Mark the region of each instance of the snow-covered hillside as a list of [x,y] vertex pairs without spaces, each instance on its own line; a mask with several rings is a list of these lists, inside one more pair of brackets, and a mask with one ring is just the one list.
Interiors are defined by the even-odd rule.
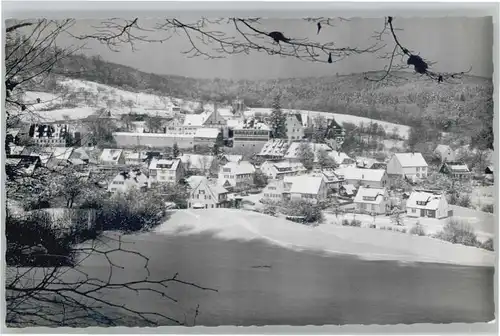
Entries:
[[[103,108],[110,110],[113,115],[118,115],[130,113],[169,114],[175,105],[188,112],[192,112],[199,106],[197,102],[146,93],[136,93],[93,82],[73,79],[64,79],[58,83],[65,89],[59,94],[53,94],[41,92],[26,92],[25,101],[30,104],[32,109],[45,121],[52,121],[68,119],[80,119],[96,113]],[[293,110],[300,113],[305,117],[309,116],[313,118],[320,114],[326,117],[333,117],[340,123],[367,124],[371,122],[376,122],[384,127],[389,133],[396,127],[401,137],[408,138],[409,126],[402,125],[356,116],[324,112],[300,110]],[[244,114],[250,116],[256,113],[267,114],[271,112],[271,108],[251,108]],[[218,106],[218,111],[224,116],[231,116],[230,107]],[[206,104],[204,109],[213,110],[214,106],[210,104]],[[36,103],[39,97],[41,103]]]

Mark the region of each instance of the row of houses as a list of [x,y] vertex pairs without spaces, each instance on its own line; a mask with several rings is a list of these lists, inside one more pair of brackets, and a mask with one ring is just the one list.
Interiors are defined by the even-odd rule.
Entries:
[[[426,190],[414,190],[409,196],[404,205],[405,211],[408,217],[419,218],[431,218],[440,219],[448,217],[450,214],[449,206],[444,193]],[[387,188],[380,188],[360,187],[353,201],[355,206],[356,212],[360,213],[381,215],[392,212],[392,205]]]

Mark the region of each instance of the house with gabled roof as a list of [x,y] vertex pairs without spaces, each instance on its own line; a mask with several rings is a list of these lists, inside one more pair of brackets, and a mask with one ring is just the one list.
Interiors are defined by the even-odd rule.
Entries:
[[392,156],[387,165],[387,172],[389,176],[396,176],[405,177],[410,180],[414,181],[418,179],[426,178],[428,174],[428,165],[421,153],[396,153]]
[[224,208],[228,207],[228,190],[214,182],[207,179],[203,179],[193,188],[191,190],[189,194],[188,204],[188,208],[196,209],[219,208]]
[[281,202],[283,199],[283,194],[285,190],[285,185],[284,180],[269,180],[268,183],[262,192],[263,196],[263,199],[269,202]]
[[471,178],[472,174],[468,167],[465,163],[457,161],[445,161],[443,163],[439,169],[439,172],[443,174],[447,175],[453,179],[463,180],[467,180]]
[[124,154],[122,149],[103,149],[99,158],[99,163],[104,164],[116,165],[119,164],[125,164],[125,159]]
[[440,219],[448,217],[448,203],[444,194],[436,192],[423,190],[416,190],[411,193],[410,196],[406,202],[406,211],[408,217],[415,217],[417,218],[422,217],[435,218]]
[[230,162],[238,162],[242,160],[243,159],[243,155],[235,155],[225,154],[220,157],[219,162],[220,165],[224,165]]
[[323,177],[318,176],[301,175],[303,176],[298,176],[286,177],[283,179],[284,183],[284,187],[283,198],[286,200],[300,200],[309,202],[314,204],[325,201],[327,198],[327,187]]
[[374,188],[360,187],[357,191],[356,195],[353,201],[355,205],[355,208],[358,213],[381,214],[385,214],[390,208],[389,194],[386,188]]
[[330,157],[334,160],[338,167],[343,168],[352,167],[356,167],[356,160],[355,160],[351,158],[344,152],[342,152],[333,150],[329,152],[329,157]]
[[171,158],[153,157],[149,165],[150,185],[154,183],[161,183],[176,184],[184,177],[185,173],[183,165],[179,158]]
[[388,175],[385,170],[379,169],[370,169],[354,168],[348,167],[350,168],[340,168],[334,171],[338,176],[342,177],[346,184],[351,184],[357,186],[362,186],[374,188],[383,188],[389,186],[390,181]]
[[304,128],[302,122],[302,117],[300,113],[288,113],[285,115],[285,119],[286,135],[289,143],[290,142],[304,139]]
[[239,162],[230,162],[220,168],[218,179],[218,184],[229,190],[234,189],[244,189],[251,188],[254,184],[255,167],[251,163],[247,161],[241,161]]
[[285,160],[280,161],[266,161],[260,165],[260,169],[262,173],[271,179],[282,179],[286,176],[294,176],[303,174],[307,172],[307,170],[301,162],[296,162]]
[[355,186],[351,184],[342,184],[339,189],[339,195],[345,197],[354,197],[356,194],[357,190],[356,186]]
[[124,193],[128,192],[134,189],[143,190],[147,188],[149,180],[147,175],[143,173],[140,169],[135,169],[128,171],[123,171],[117,174],[109,184],[108,187],[108,192],[115,193],[119,192]]
[[456,154],[455,152],[449,145],[439,144],[434,151],[435,154],[438,155],[441,160],[441,162],[451,162],[456,161]]
[[86,150],[84,148],[78,147],[73,150],[68,160],[73,165],[84,165],[89,163],[90,161],[90,157]]

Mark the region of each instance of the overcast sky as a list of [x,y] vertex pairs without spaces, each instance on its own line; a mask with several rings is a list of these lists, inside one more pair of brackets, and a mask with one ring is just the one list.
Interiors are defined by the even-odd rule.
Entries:
[[[139,43],[135,46],[138,50],[132,51],[129,46],[122,46],[119,52],[110,51],[107,47],[96,42],[88,43],[84,52],[89,55],[100,55],[103,59],[137,68],[147,72],[204,78],[265,79],[280,77],[292,77],[319,76],[381,70],[387,62],[378,60],[375,54],[356,55],[332,64],[313,63],[254,52],[249,55],[231,55],[223,59],[206,60],[202,57],[189,58],[181,52],[190,49],[189,41],[185,35],[175,36],[163,43]],[[419,52],[422,57],[436,63],[433,70],[440,72],[456,72],[465,71],[472,67],[471,74],[491,78],[493,70],[492,52],[493,40],[493,26],[491,18],[433,18],[423,19],[395,18],[394,26],[403,30],[397,32],[400,42],[412,51]],[[374,43],[372,36],[383,28],[384,19],[352,19],[348,22],[341,22],[335,27],[325,27],[317,36],[315,23],[295,19],[265,20],[258,26],[260,30],[269,31],[278,30],[293,38],[307,38],[320,42],[334,41],[338,47],[347,46],[366,47]],[[79,20],[72,29],[73,33],[92,33],[101,20]],[[235,31],[232,25],[220,24],[209,28],[219,30],[234,37]],[[144,27],[152,27],[162,20],[138,19]],[[62,45],[74,44],[74,39],[66,37],[57,42]],[[385,52],[393,49],[394,43],[388,36],[384,40],[387,45]],[[155,39],[160,37],[157,32],[141,33]],[[194,20],[179,18],[183,22],[188,23]]]

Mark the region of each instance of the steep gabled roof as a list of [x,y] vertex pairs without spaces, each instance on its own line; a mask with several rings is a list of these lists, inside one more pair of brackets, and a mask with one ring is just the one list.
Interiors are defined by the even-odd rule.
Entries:
[[394,155],[397,159],[403,168],[404,167],[427,167],[428,165],[421,153],[395,153]]
[[[384,197],[387,193],[386,188],[372,188],[360,187],[357,192],[356,197],[355,195],[354,202],[356,203],[379,204],[383,201]],[[365,197],[374,198],[374,200],[369,200],[365,199]]]
[[[430,210],[437,210],[440,202],[445,195],[422,191],[415,191],[410,194],[410,196],[407,201],[406,206],[408,208],[414,208]],[[418,204],[417,202],[425,202],[425,204],[423,205]]]
[[304,175],[300,176],[292,176],[288,177],[288,176],[284,177],[284,183],[291,183],[291,187],[289,191],[290,193],[309,194],[317,195],[323,182],[323,178],[319,176],[311,176]]

